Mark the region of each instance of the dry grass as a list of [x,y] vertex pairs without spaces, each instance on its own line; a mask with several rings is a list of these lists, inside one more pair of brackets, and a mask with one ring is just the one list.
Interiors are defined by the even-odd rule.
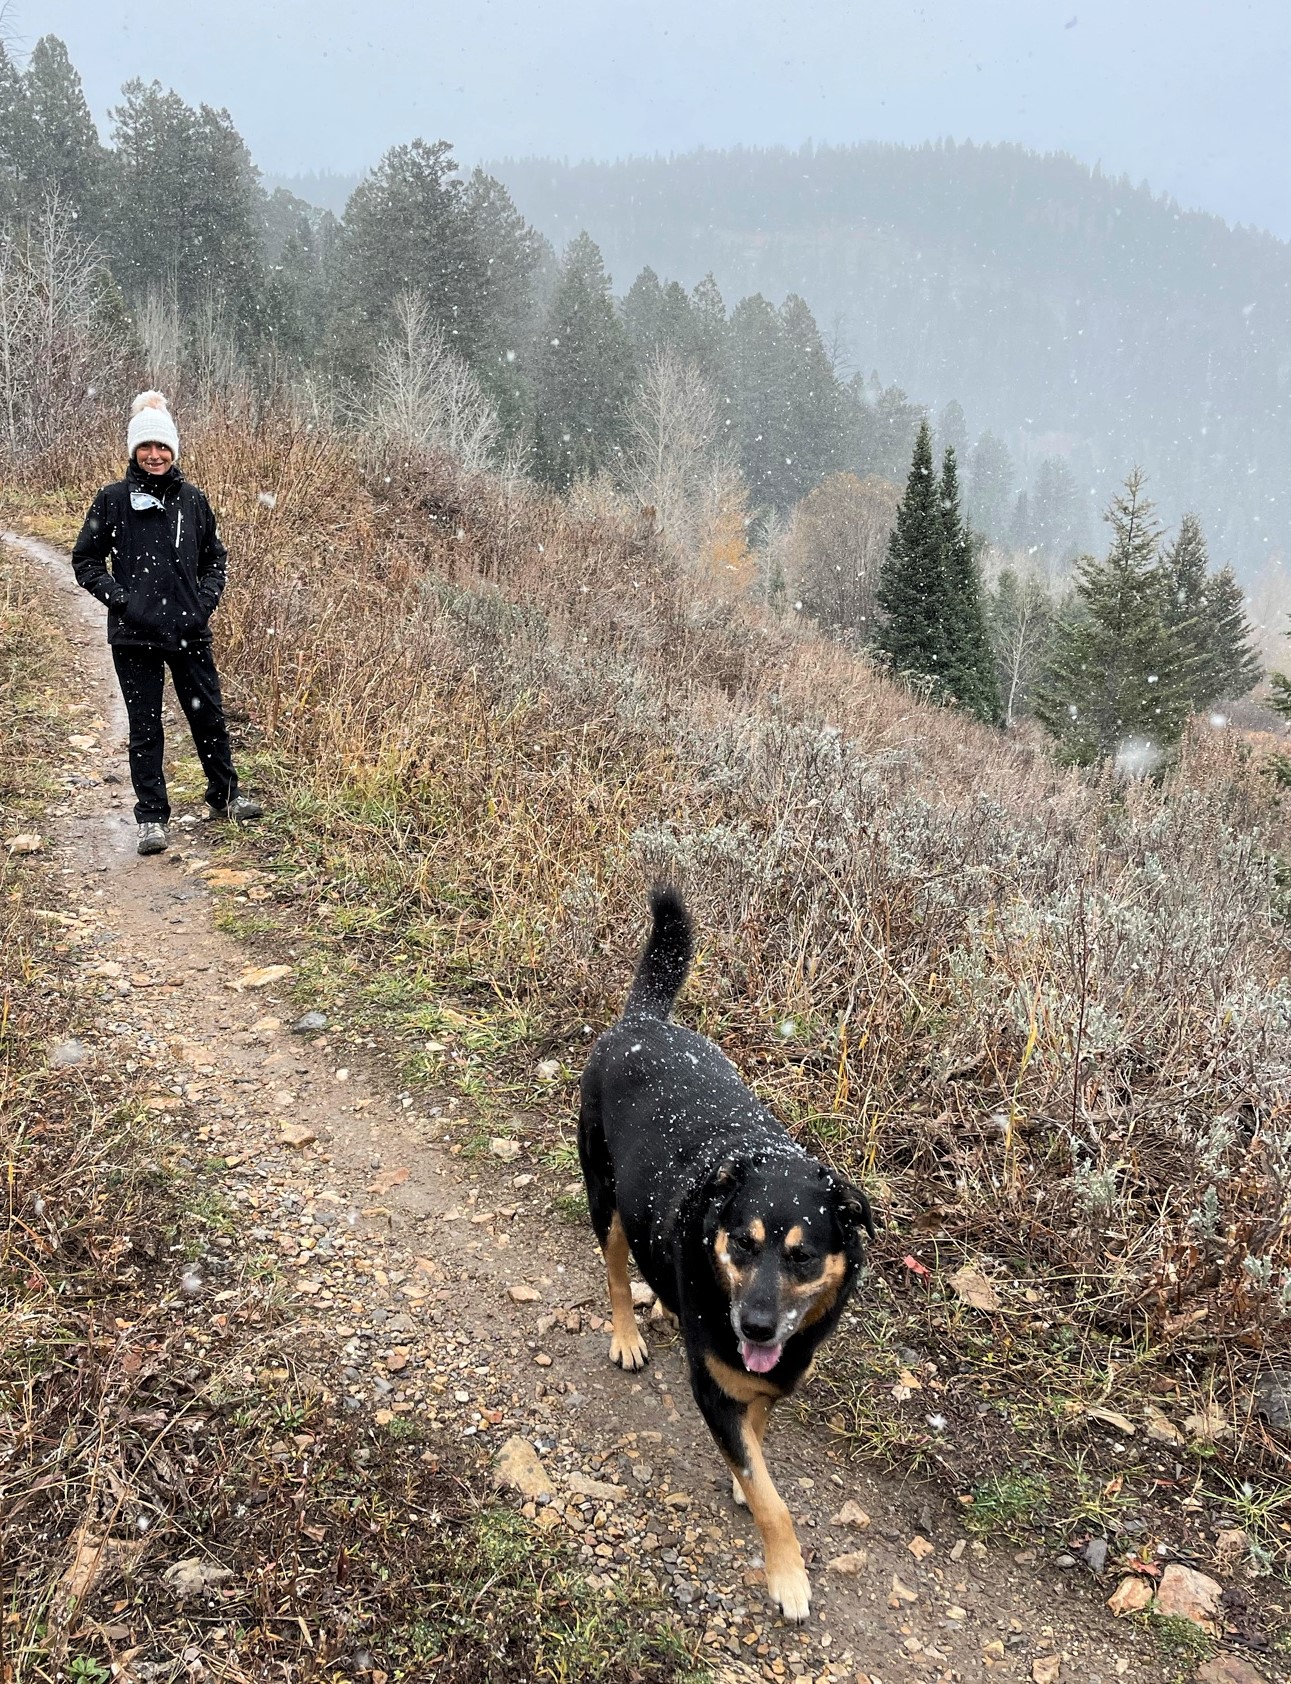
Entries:
[[[962,1482],[993,1442],[982,1424],[1003,1358],[1036,1405],[1018,1440],[1047,1409],[1055,1450],[1087,1401],[1163,1405],[1176,1421],[1209,1398],[1226,1425],[1179,1450],[1181,1492],[1217,1477],[1285,1478],[1288,1449],[1250,1409],[1254,1378],[1291,1354],[1291,1074],[1280,808],[1249,749],[1229,735],[1198,731],[1164,785],[1125,789],[1055,769],[1037,740],[1005,740],[894,688],[852,655],[684,574],[631,522],[429,462],[364,475],[343,443],[277,417],[254,428],[190,424],[191,468],[221,512],[235,577],[221,620],[222,656],[278,814],[263,846],[279,874],[278,926],[313,934],[317,986],[383,996],[411,1036],[444,1022],[439,1005],[521,1026],[526,1052],[570,1048],[617,1009],[639,936],[645,880],[663,871],[684,879],[705,943],[685,1009],[722,1040],[790,1122],[877,1190],[889,1231],[877,1248],[871,1334],[939,1364],[928,1395],[963,1400],[956,1453],[918,1424],[928,1397],[882,1405],[883,1432]],[[852,1418],[877,1433],[873,1403],[895,1377],[877,1359],[856,1375]],[[967,1261],[993,1282],[998,1310],[967,1310],[948,1280]]]

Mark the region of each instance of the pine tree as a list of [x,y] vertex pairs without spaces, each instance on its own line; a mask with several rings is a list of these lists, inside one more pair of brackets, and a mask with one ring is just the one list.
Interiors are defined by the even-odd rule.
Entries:
[[780,339],[788,428],[791,440],[790,460],[785,464],[783,496],[788,503],[797,502],[825,477],[843,468],[845,457],[845,425],[843,396],[829,355],[811,309],[799,295],[789,293],[779,311]]
[[858,372],[848,384],[843,393],[846,428],[845,454],[860,475],[873,474],[896,484],[907,471],[919,425],[924,418],[924,411],[898,386],[881,387],[876,374],[868,384]]
[[988,630],[984,598],[974,539],[961,514],[956,458],[953,447],[946,447],[939,487],[945,588],[941,603],[946,683],[956,702],[986,723],[999,724],[1002,718],[995,656]]
[[729,353],[729,326],[724,301],[713,275],[709,272],[693,289],[691,295],[691,319],[695,350],[701,370],[711,389],[729,400],[730,378]]
[[1230,565],[1207,577],[1202,614],[1210,632],[1207,660],[1203,670],[1205,682],[1197,701],[1198,711],[1204,711],[1218,702],[1235,700],[1249,693],[1263,676],[1263,665],[1252,643],[1253,629],[1247,615],[1245,595]]
[[1075,479],[1066,462],[1061,457],[1046,457],[1039,465],[1030,504],[1030,540],[1052,561],[1066,561],[1077,551],[1080,522],[1080,499]]
[[336,311],[332,327],[333,352],[340,372],[351,379],[362,379],[377,345],[389,333],[398,301],[411,288],[425,299],[434,325],[441,329],[450,348],[474,365],[489,362],[491,325],[487,308],[489,256],[449,143],[418,140],[391,148],[351,195],[345,214],[337,267]]
[[55,194],[77,217],[82,235],[90,238],[99,228],[102,210],[104,157],[98,134],[85,99],[80,78],[71,64],[63,42],[50,34],[37,41],[24,77],[31,140],[26,185],[27,209],[34,210]]
[[1086,765],[1121,755],[1130,766],[1147,768],[1179,738],[1188,713],[1187,685],[1181,648],[1163,617],[1163,575],[1159,555],[1160,530],[1151,504],[1143,494],[1143,475],[1135,468],[1105,516],[1114,533],[1106,560],[1084,557],[1078,566],[1074,603],[1055,636],[1053,654],[1036,699],[1035,714],[1058,740],[1064,759]]
[[267,350],[273,362],[290,367],[305,364],[318,352],[323,338],[327,309],[326,240],[323,230],[335,223],[330,213],[321,213],[280,187],[262,201],[262,233],[267,272],[261,316]]
[[947,447],[954,450],[957,461],[966,459],[968,453],[966,416],[962,406],[956,399],[952,399],[943,409],[937,423],[937,438],[943,453]]
[[802,299],[791,293],[778,312],[759,294],[741,301],[730,321],[732,387],[740,434],[741,469],[754,497],[782,512],[798,502],[817,482],[843,465],[846,434],[843,398],[812,313]]
[[585,231],[570,244],[562,266],[560,280],[546,316],[535,371],[535,468],[539,478],[563,490],[576,479],[615,466],[621,461],[627,407],[633,376],[633,361],[627,336],[615,310],[600,251]]
[[555,260],[547,240],[520,215],[504,185],[477,167],[467,183],[464,204],[485,262],[479,291],[487,322],[483,344],[477,353],[475,366],[485,389],[496,404],[505,433],[514,437],[533,415],[532,371],[539,327],[535,279],[542,266]]
[[944,519],[941,504],[941,490],[933,465],[931,431],[926,420],[919,426],[909,475],[879,579],[876,601],[882,618],[875,646],[897,673],[933,679],[939,689],[946,685],[948,661],[944,617],[947,589]]
[[122,104],[113,111],[115,148],[109,156],[110,189],[114,210],[103,231],[112,248],[114,274],[127,295],[138,301],[157,285],[173,286],[181,316],[186,322],[216,303],[228,308],[246,337],[256,330],[265,274],[261,240],[261,206],[256,169],[228,113],[205,106],[193,110],[176,93],[136,80],[125,84]]
[[31,166],[33,145],[30,114],[24,80],[13,63],[3,41],[0,39],[0,221],[9,221],[17,214],[24,198],[24,186]]
[[1008,447],[995,435],[988,431],[981,435],[974,446],[969,466],[968,511],[974,527],[997,542],[1004,537],[1007,528],[1009,499],[1015,482],[1015,468]]
[[1192,514],[1183,516],[1177,537],[1167,552],[1163,572],[1163,616],[1182,649],[1190,712],[1205,712],[1220,700],[1233,700],[1247,693],[1259,680],[1263,669],[1252,647],[1250,627],[1240,586],[1229,568],[1210,574],[1207,546],[1199,520]]
[[730,324],[731,370],[741,472],[755,502],[779,506],[781,487],[780,468],[792,447],[787,429],[779,350],[779,325],[774,308],[759,293],[742,299],[732,313]]

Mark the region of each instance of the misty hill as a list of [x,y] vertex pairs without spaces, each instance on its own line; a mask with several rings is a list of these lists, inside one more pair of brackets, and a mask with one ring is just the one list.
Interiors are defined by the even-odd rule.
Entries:
[[493,165],[523,214],[559,247],[585,228],[598,243],[620,294],[644,265],[690,286],[711,270],[728,301],[759,291],[775,302],[792,291],[804,296],[828,336],[834,329],[850,368],[897,383],[932,410],[958,399],[974,436],[987,428],[1005,438],[1023,470],[1053,455],[1066,457],[1094,512],[1132,463],[1142,463],[1163,516],[1199,512],[1218,556],[1232,559],[1246,576],[1291,548],[1291,402],[1291,246],[1273,236],[1199,214],[1063,156],[1041,156],[1017,147],[942,143],[916,148],[871,144],[842,148],[710,151],[605,164],[523,159]]

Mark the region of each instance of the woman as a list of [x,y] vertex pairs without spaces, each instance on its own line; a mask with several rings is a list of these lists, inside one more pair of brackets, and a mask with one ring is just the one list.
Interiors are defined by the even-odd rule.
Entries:
[[71,556],[78,583],[108,607],[107,636],[129,720],[129,756],[140,854],[157,854],[167,849],[170,812],[163,767],[162,695],[167,665],[207,780],[205,799],[213,816],[245,820],[262,816],[261,804],[238,793],[209,627],[226,581],[226,554],[206,495],[180,475],[178,431],[163,394],[149,390],[134,398],[127,434],[129,462],[125,478],[103,488],[94,500]]

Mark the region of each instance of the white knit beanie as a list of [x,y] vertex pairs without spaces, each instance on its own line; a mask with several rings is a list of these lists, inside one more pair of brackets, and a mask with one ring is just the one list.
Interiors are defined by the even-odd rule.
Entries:
[[158,391],[143,391],[133,400],[127,434],[129,459],[133,461],[136,449],[145,442],[156,442],[169,447],[175,459],[179,458],[179,439],[176,426],[163,394]]

